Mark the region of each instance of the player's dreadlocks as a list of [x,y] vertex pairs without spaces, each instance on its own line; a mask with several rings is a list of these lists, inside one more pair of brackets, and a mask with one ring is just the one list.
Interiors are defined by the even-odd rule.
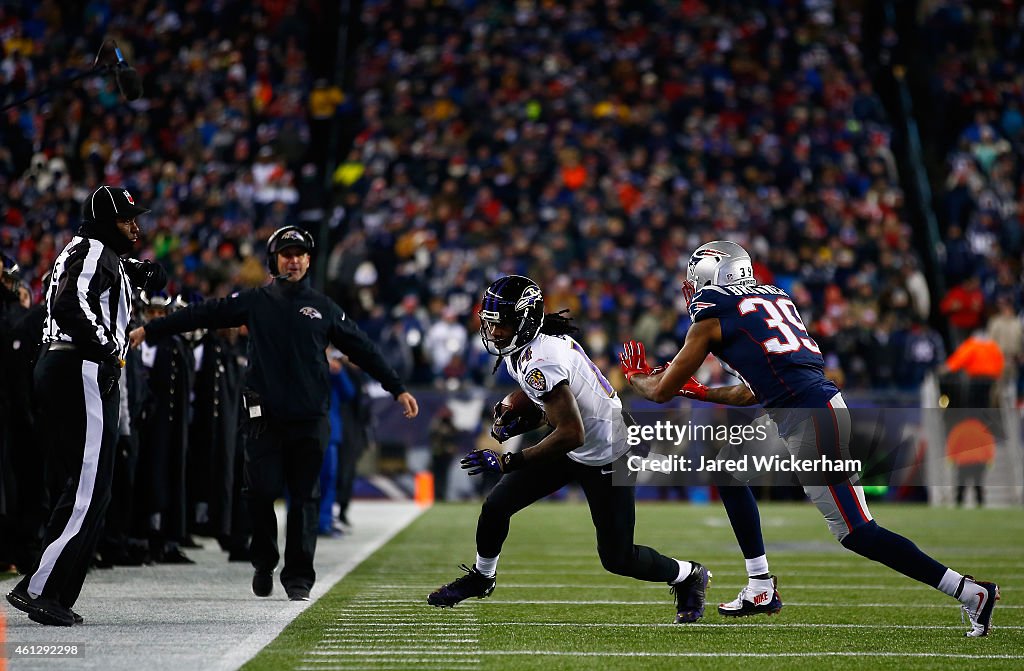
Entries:
[[545,314],[544,321],[540,329],[540,333],[553,336],[572,335],[579,333],[580,329],[573,324],[573,318],[568,316],[569,309],[563,309],[556,313],[551,313]]

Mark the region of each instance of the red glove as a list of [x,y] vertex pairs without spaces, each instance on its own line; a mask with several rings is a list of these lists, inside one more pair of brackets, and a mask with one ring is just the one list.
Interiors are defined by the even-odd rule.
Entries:
[[676,395],[701,401],[706,401],[708,390],[707,386],[699,382],[696,378],[691,376],[688,382],[678,391]]
[[651,369],[649,372],[650,375],[659,375],[663,373],[668,369],[672,362],[667,362]]
[[645,355],[645,349],[643,343],[631,340],[623,344],[623,352],[619,355],[621,367],[628,383],[635,374],[644,374],[649,375],[652,370],[651,366],[647,363]]

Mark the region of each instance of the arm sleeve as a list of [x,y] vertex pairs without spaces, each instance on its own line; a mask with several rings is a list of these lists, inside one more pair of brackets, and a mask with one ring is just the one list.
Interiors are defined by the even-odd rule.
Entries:
[[379,349],[354,322],[348,319],[340,307],[331,304],[332,319],[328,337],[333,345],[348,356],[356,364],[381,383],[384,388],[396,398],[406,390],[396,371],[384,359]]
[[153,343],[165,336],[191,331],[200,328],[214,329],[236,327],[246,324],[252,292],[243,292],[235,296],[194,304],[165,317],[153,320],[145,325],[147,342]]

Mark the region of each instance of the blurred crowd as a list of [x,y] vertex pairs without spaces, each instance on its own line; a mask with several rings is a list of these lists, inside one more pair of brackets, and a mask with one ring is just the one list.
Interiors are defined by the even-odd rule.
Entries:
[[320,189],[323,147],[308,147],[312,129],[339,114],[359,118],[354,144],[330,176],[336,207],[327,213],[333,243],[314,262],[326,265],[329,290],[377,341],[405,378],[418,384],[498,383],[476,335],[475,304],[483,288],[498,273],[527,273],[543,286],[549,310],[570,309],[584,330],[583,341],[601,369],[616,376],[615,351],[625,338],[643,339],[658,357],[674,354],[688,325],[679,289],[690,250],[711,239],[730,238],[749,248],[760,279],[790,291],[824,352],[829,372],[848,387],[914,387],[949,349],[926,321],[935,304],[967,334],[996,312],[996,296],[1008,295],[1015,316],[1020,303],[1020,13],[972,11],[968,2],[922,2],[922,17],[939,52],[935,95],[946,95],[951,143],[945,264],[953,296],[933,296],[911,241],[886,115],[861,59],[859,4],[842,2],[577,2],[571,3],[363,2],[351,91],[312,78],[303,45],[319,3],[159,1],[74,4],[45,0],[26,9],[0,9],[5,99],[51,84],[71,69],[88,68],[102,40],[113,37],[144,78],[145,98],[124,105],[111,79],[97,76],[5,113],[0,120],[0,248],[17,260],[32,291],[77,224],[76,202],[98,183],[123,183],[155,210],[142,223],[150,245],[141,255],[164,262],[179,289],[217,295],[266,280],[261,243],[276,226],[297,222],[301,205]]
[[709,239],[728,238],[744,244],[755,258],[758,277],[790,291],[821,345],[831,372],[853,386],[899,385],[941,360],[941,350],[915,347],[918,330],[931,342],[934,335],[923,322],[933,299],[910,240],[885,114],[862,64],[857,45],[862,24],[858,12],[821,3],[731,3],[713,10],[704,2],[493,4],[367,3],[363,17],[369,31],[359,62],[357,89],[365,122],[352,150],[335,176],[345,209],[344,267],[336,270],[373,327],[392,309],[406,319],[405,338],[382,332],[382,339],[415,343],[433,365],[423,379],[469,374],[489,378],[489,363],[473,345],[471,306],[488,279],[498,272],[528,274],[542,284],[550,310],[570,308],[584,328],[585,345],[603,371],[614,369],[614,351],[624,339],[636,336],[662,357],[676,352],[688,325],[679,290],[690,251]]
[[[163,263],[175,279],[172,289],[199,290],[205,294],[222,293],[234,285],[259,285],[265,280],[261,243],[276,227],[296,222],[309,130],[307,111],[309,88],[304,45],[310,17],[291,3],[226,1],[68,2],[47,1],[0,5],[2,103],[56,85],[56,91],[3,113],[0,124],[0,248],[19,263],[26,284],[38,295],[40,279],[79,225],[79,205],[97,184],[123,184],[154,210],[141,222],[150,246],[141,254]],[[91,69],[99,48],[106,63],[112,47],[106,40],[113,40],[142,77],[144,98],[127,104],[120,98],[113,76],[95,74],[70,87],[59,82],[70,73]]]
[[927,36],[927,56],[934,65],[929,92],[935,102],[924,122],[935,152],[941,159],[938,215],[945,228],[945,276],[949,289],[941,304],[942,314],[950,321],[955,341],[962,341],[974,331],[984,331],[999,346],[1008,369],[1019,370],[1024,363],[1020,318],[1024,302],[1024,208],[1020,207],[1024,194],[1024,69],[1024,7],[1020,3],[998,2],[973,3],[960,0],[931,0],[920,4],[922,34]]

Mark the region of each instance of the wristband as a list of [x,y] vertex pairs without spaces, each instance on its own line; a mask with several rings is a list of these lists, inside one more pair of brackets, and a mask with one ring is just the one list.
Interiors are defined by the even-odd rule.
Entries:
[[522,452],[509,452],[503,453],[501,457],[502,471],[506,473],[519,469],[524,465],[525,459]]

